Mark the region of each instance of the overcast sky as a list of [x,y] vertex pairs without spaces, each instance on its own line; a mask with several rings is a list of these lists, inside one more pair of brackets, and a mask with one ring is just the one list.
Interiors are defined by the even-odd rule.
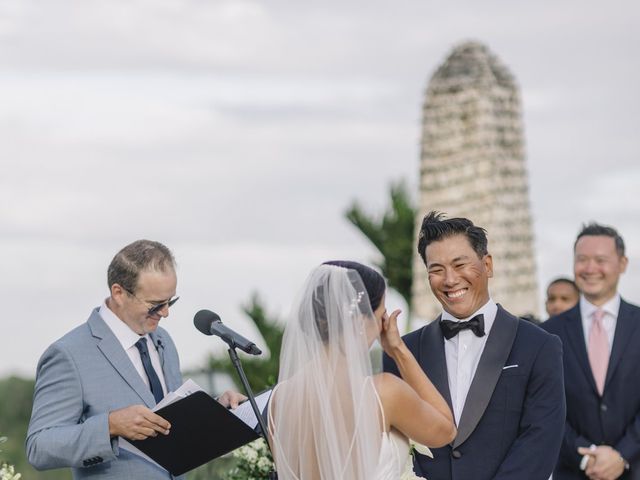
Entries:
[[[106,269],[115,252],[138,237],[159,240],[173,249],[179,263],[179,300],[163,324],[175,338],[185,368],[202,366],[209,351],[221,350],[220,340],[203,336],[191,325],[194,312],[205,307],[218,312],[226,323],[251,338],[259,338],[239,309],[254,290],[261,294],[270,312],[282,317],[312,266],[335,257],[371,262],[376,251],[343,218],[344,209],[356,198],[374,213],[386,206],[388,183],[402,178],[417,189],[421,106],[428,79],[456,44],[468,39],[483,41],[513,72],[521,86],[540,285],[571,270],[571,244],[582,222],[596,220],[617,226],[627,242],[631,264],[620,286],[626,299],[640,303],[640,202],[636,199],[640,177],[640,126],[639,3],[635,1],[442,2],[413,0],[399,2],[326,0],[322,2],[219,0],[0,0],[0,290],[3,309],[0,374],[34,375],[37,359],[48,344],[84,320],[107,294]],[[391,297],[389,308],[401,305],[397,297]]]

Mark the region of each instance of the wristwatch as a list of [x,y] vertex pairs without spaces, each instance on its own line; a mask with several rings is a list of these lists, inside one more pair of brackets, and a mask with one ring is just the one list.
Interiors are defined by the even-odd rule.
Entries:
[[630,465],[621,454],[620,457],[621,460],[624,464],[624,468],[625,470],[629,470],[630,469]]

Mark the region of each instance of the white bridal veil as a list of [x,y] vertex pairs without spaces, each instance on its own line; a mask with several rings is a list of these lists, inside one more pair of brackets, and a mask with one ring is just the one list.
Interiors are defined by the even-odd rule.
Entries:
[[378,464],[382,434],[380,410],[371,375],[381,370],[381,349],[369,350],[371,343],[379,337],[380,326],[373,314],[363,282],[356,271],[336,266],[322,265],[313,270],[295,303],[284,334],[280,359],[279,383],[274,394],[270,412],[272,440],[279,479],[319,480],[360,479],[373,478]]

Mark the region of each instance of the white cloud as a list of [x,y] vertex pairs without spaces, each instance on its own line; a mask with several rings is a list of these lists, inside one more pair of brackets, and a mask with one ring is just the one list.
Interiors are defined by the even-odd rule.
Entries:
[[0,366],[0,373],[17,369],[30,375],[44,346],[83,320],[105,294],[105,269],[113,254],[128,241],[145,236],[163,241],[175,250],[180,264],[180,300],[168,322],[187,364],[196,364],[211,347],[211,340],[194,331],[189,320],[198,308],[216,309],[244,334],[255,335],[237,308],[254,288],[263,293],[269,309],[282,314],[310,267],[332,256],[370,261],[375,251],[341,216],[355,197],[370,211],[380,211],[386,203],[388,182],[404,177],[417,186],[421,105],[427,80],[454,44],[471,37],[486,42],[516,75],[522,91],[541,286],[555,275],[571,273],[571,244],[582,222],[593,218],[617,226],[627,241],[631,263],[621,287],[630,300],[640,302],[640,232],[634,221],[638,209],[634,194],[640,177],[636,165],[640,144],[637,137],[640,67],[634,60],[640,33],[633,22],[640,10],[637,2],[615,0],[604,6],[576,1],[535,3],[473,2],[326,2],[313,5],[290,1],[110,0],[0,0],[0,248],[6,327],[15,337]]

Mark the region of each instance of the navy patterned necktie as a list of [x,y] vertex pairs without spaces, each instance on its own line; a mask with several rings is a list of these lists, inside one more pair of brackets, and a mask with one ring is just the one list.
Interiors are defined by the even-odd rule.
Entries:
[[470,329],[476,336],[481,337],[485,335],[484,326],[484,318],[483,314],[478,314],[468,321],[458,322],[447,320],[441,320],[440,325],[443,335],[447,340],[452,338],[458,334],[461,331],[465,329]]
[[161,383],[151,363],[147,345],[146,338],[142,337],[137,341],[135,345],[139,352],[145,372],[148,378],[151,391],[157,404],[159,402],[163,399],[164,395]]

